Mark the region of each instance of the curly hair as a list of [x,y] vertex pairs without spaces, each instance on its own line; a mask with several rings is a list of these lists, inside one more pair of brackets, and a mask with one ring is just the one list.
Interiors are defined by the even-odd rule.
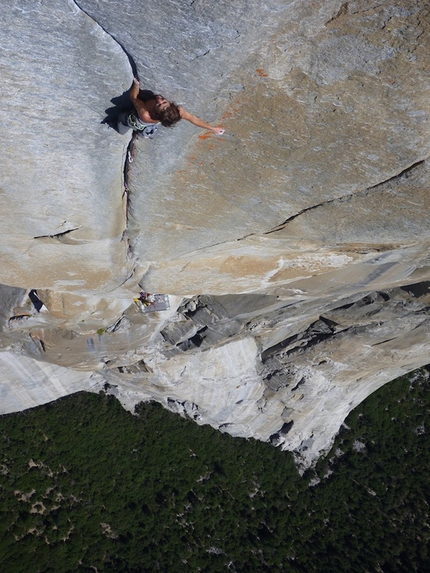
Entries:
[[166,109],[157,111],[157,115],[159,120],[163,126],[167,127],[171,127],[177,123],[181,119],[180,112],[178,105],[170,101],[170,105]]

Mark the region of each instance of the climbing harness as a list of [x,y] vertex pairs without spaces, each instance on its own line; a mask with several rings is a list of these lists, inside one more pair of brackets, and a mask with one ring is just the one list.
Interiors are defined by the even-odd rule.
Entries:
[[127,123],[131,128],[137,132],[139,136],[146,138],[154,138],[158,128],[161,124],[160,122],[156,123],[149,123],[143,122],[134,112],[130,112],[127,117]]

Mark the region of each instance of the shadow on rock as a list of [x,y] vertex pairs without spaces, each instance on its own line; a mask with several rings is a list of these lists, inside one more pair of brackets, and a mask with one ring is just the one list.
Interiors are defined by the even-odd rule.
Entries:
[[[105,110],[106,116],[101,123],[109,125],[110,127],[118,132],[118,123],[119,115],[123,112],[130,112],[134,109],[130,99],[129,90],[115,97],[110,100],[113,106]],[[155,98],[155,94],[150,90],[140,90],[138,98],[144,101]]]

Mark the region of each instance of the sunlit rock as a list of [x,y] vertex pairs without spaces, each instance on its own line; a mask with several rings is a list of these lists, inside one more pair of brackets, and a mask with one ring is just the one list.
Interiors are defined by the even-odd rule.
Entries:
[[102,123],[111,96],[129,87],[132,76],[127,57],[118,44],[70,0],[58,0],[48,3],[20,0],[3,2],[1,6],[2,30],[2,65],[0,129],[2,143],[1,222],[1,283],[25,287],[34,285],[63,291],[102,292],[112,289],[128,277],[131,267],[126,258],[127,245],[123,238],[125,226],[125,201],[123,196],[122,167],[125,143]]
[[[50,3],[9,0],[2,4],[3,37],[2,80],[1,284],[2,413],[23,409],[81,389],[111,391],[131,411],[140,400],[156,399],[173,411],[237,436],[254,437],[295,452],[298,463],[308,467],[327,448],[348,412],[379,386],[429,362],[429,252],[430,122],[429,15],[426,3],[407,0],[396,3],[373,1],[234,2],[130,1],[122,4],[92,0],[56,0]],[[160,92],[212,124],[227,128],[221,138],[183,122],[171,130],[162,127],[154,140],[137,140],[132,161],[126,151],[132,134],[122,136],[102,122],[106,111],[129,87],[136,72],[143,87]],[[140,290],[170,295],[170,310],[145,314],[134,300]]]

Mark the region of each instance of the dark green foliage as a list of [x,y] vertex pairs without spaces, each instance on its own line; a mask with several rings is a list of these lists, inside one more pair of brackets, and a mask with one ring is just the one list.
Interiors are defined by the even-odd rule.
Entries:
[[428,516],[429,490],[428,464],[430,453],[430,397],[423,372],[411,383],[407,377],[389,384],[369,398],[349,416],[329,455],[300,478],[291,456],[255,440],[235,439],[171,414],[155,403],[141,405],[135,417],[125,411],[113,397],[80,393],[44,407],[0,418],[0,570],[9,573],[59,573],[96,571],[109,573],[176,572],[302,572],[306,573],[417,572],[430,570],[428,548],[430,525]]

